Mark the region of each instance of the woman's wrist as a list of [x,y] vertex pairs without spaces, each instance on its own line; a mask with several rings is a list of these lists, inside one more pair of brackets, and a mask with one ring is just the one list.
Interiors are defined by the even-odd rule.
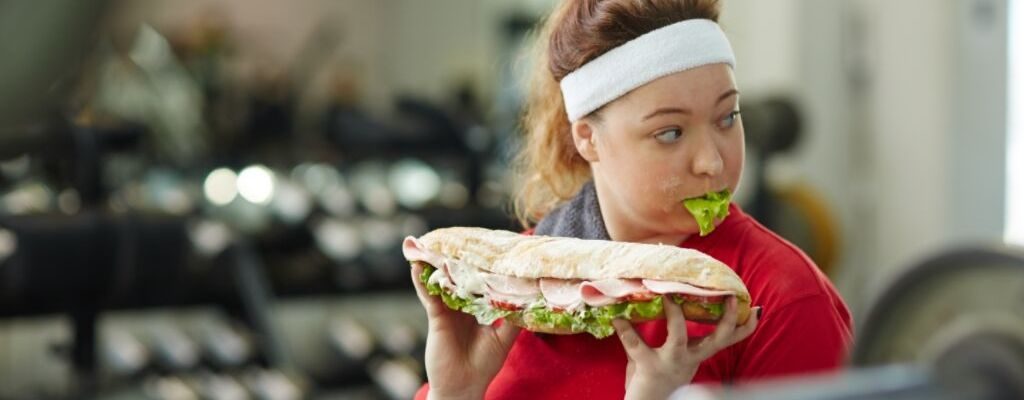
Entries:
[[483,399],[486,388],[468,387],[453,391],[437,390],[432,386],[428,388],[427,400],[478,400]]
[[666,384],[661,382],[644,385],[637,385],[640,387],[633,387],[629,389],[640,389],[638,390],[627,390],[625,398],[627,400],[655,399],[666,399],[677,389],[682,385],[678,385]]

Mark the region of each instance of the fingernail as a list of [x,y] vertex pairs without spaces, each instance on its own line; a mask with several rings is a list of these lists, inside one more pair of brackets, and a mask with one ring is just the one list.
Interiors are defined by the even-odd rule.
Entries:
[[756,315],[758,319],[760,319],[762,314],[763,309],[760,307],[756,307]]

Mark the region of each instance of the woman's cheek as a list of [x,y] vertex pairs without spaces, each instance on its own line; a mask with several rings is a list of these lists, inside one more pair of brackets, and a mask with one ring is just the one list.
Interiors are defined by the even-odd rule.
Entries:
[[657,204],[657,206],[661,214],[665,216],[676,214],[680,214],[685,208],[682,204],[682,202],[677,200],[673,197],[666,197],[661,199]]
[[742,130],[740,134],[733,138],[730,149],[726,156],[726,170],[731,188],[735,191],[736,187],[739,183],[745,160],[745,150],[743,140]]
[[726,164],[726,176],[725,180],[731,191],[735,193],[739,184],[741,178],[743,166],[742,158],[741,158]]

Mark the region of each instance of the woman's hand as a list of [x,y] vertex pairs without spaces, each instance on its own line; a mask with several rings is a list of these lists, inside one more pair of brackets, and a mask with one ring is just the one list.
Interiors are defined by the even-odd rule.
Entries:
[[491,381],[501,368],[520,330],[513,325],[500,321],[501,326],[480,326],[472,315],[449,309],[438,296],[429,295],[419,278],[424,268],[418,263],[414,263],[411,274],[419,298],[427,313],[429,326],[426,345],[425,358],[426,373],[430,384],[428,399],[481,399]]
[[719,322],[714,333],[692,343],[688,343],[686,321],[680,306],[667,296],[662,299],[667,320],[668,334],[664,346],[654,349],[648,347],[627,320],[614,320],[613,324],[626,351],[628,359],[626,375],[626,399],[665,399],[676,389],[689,383],[696,373],[700,363],[720,351],[744,339],[754,331],[758,322],[758,310],[755,308],[747,322],[742,326],[736,327],[737,314],[735,297],[730,297],[727,302],[725,313]]

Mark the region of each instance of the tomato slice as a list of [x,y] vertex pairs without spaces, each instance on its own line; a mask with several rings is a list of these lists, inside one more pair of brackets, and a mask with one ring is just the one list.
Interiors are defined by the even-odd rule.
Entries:
[[656,298],[658,294],[648,291],[646,292],[640,292],[632,293],[623,297],[618,300],[622,301],[626,301],[643,302],[652,300]]
[[490,304],[494,307],[502,310],[509,311],[520,311],[523,307],[509,302],[499,301],[501,300],[490,299]]

